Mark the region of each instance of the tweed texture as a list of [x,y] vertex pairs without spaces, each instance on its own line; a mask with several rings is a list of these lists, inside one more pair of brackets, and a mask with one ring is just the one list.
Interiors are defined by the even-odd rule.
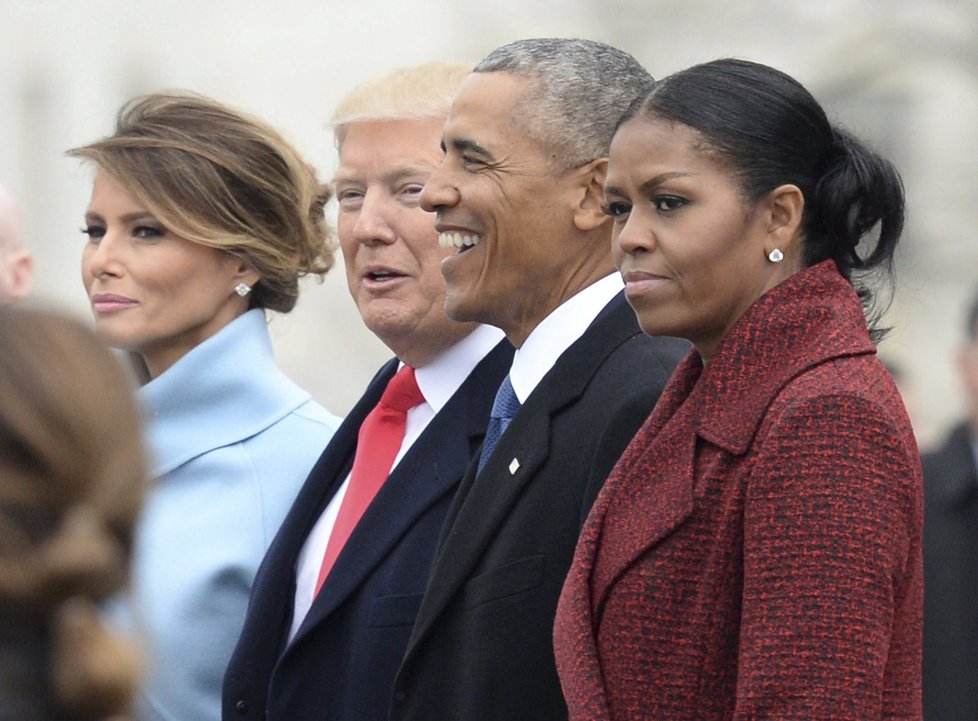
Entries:
[[731,329],[705,371],[695,350],[680,365],[651,415],[618,462],[587,519],[561,598],[555,625],[555,658],[572,720],[919,719],[922,605],[922,487],[919,456],[902,401],[870,342],[858,297],[830,260],[795,275],[758,300]]

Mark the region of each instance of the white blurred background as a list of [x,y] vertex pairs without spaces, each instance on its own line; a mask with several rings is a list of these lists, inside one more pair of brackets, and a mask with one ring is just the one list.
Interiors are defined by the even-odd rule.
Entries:
[[[58,307],[84,319],[89,315],[78,268],[83,239],[80,231],[92,173],[62,153],[110,132],[117,108],[132,95],[159,89],[187,88],[255,112],[286,132],[327,180],[334,170],[335,152],[326,122],[334,104],[354,84],[398,66],[439,59],[475,62],[494,47],[522,36],[584,36],[614,44],[632,53],[657,77],[704,60],[731,55],[773,64],[800,79],[839,122],[862,135],[897,163],[907,185],[909,221],[898,260],[896,297],[886,321],[896,329],[879,349],[886,360],[900,369],[921,445],[933,444],[963,409],[952,357],[963,336],[964,306],[978,289],[978,192],[978,0],[737,0],[536,0],[419,0],[415,2],[291,0],[0,0],[0,182],[18,197],[24,211],[27,240],[36,257],[37,277],[32,302]],[[271,322],[278,358],[288,373],[333,411],[345,414],[388,352],[360,324],[339,266],[322,285],[308,282],[296,311]]]

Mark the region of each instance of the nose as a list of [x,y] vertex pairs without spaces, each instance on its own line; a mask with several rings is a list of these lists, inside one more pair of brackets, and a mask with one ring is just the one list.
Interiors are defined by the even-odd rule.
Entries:
[[441,209],[454,207],[459,202],[459,194],[457,189],[451,181],[449,172],[444,161],[433,171],[423,188],[419,200],[421,207],[428,212],[436,212]]
[[94,278],[120,275],[122,269],[120,244],[114,233],[106,231],[102,238],[95,242],[91,242],[87,245],[83,254],[83,263],[85,272]]
[[389,217],[392,210],[392,201],[383,199],[379,194],[367,191],[364,196],[353,227],[353,238],[359,243],[368,244],[372,243],[389,244],[394,243],[396,239],[396,233],[393,228]]
[[648,227],[633,213],[620,225],[616,224],[612,232],[613,251],[627,255],[635,255],[652,250],[655,246],[655,238],[652,229]]

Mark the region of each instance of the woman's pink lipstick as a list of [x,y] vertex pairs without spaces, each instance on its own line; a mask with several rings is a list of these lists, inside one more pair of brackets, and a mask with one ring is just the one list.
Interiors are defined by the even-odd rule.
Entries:
[[651,291],[669,281],[665,277],[642,271],[629,271],[623,274],[623,278],[625,285],[625,293],[627,297],[635,297]]
[[127,297],[113,294],[97,294],[92,296],[91,301],[94,310],[99,313],[109,313],[128,309],[137,305],[137,301]]

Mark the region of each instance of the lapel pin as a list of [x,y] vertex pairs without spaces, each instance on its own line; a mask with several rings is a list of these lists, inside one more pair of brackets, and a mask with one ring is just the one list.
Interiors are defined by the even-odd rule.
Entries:
[[513,458],[509,465],[509,471],[511,475],[515,475],[516,471],[520,468],[520,463],[517,458]]

